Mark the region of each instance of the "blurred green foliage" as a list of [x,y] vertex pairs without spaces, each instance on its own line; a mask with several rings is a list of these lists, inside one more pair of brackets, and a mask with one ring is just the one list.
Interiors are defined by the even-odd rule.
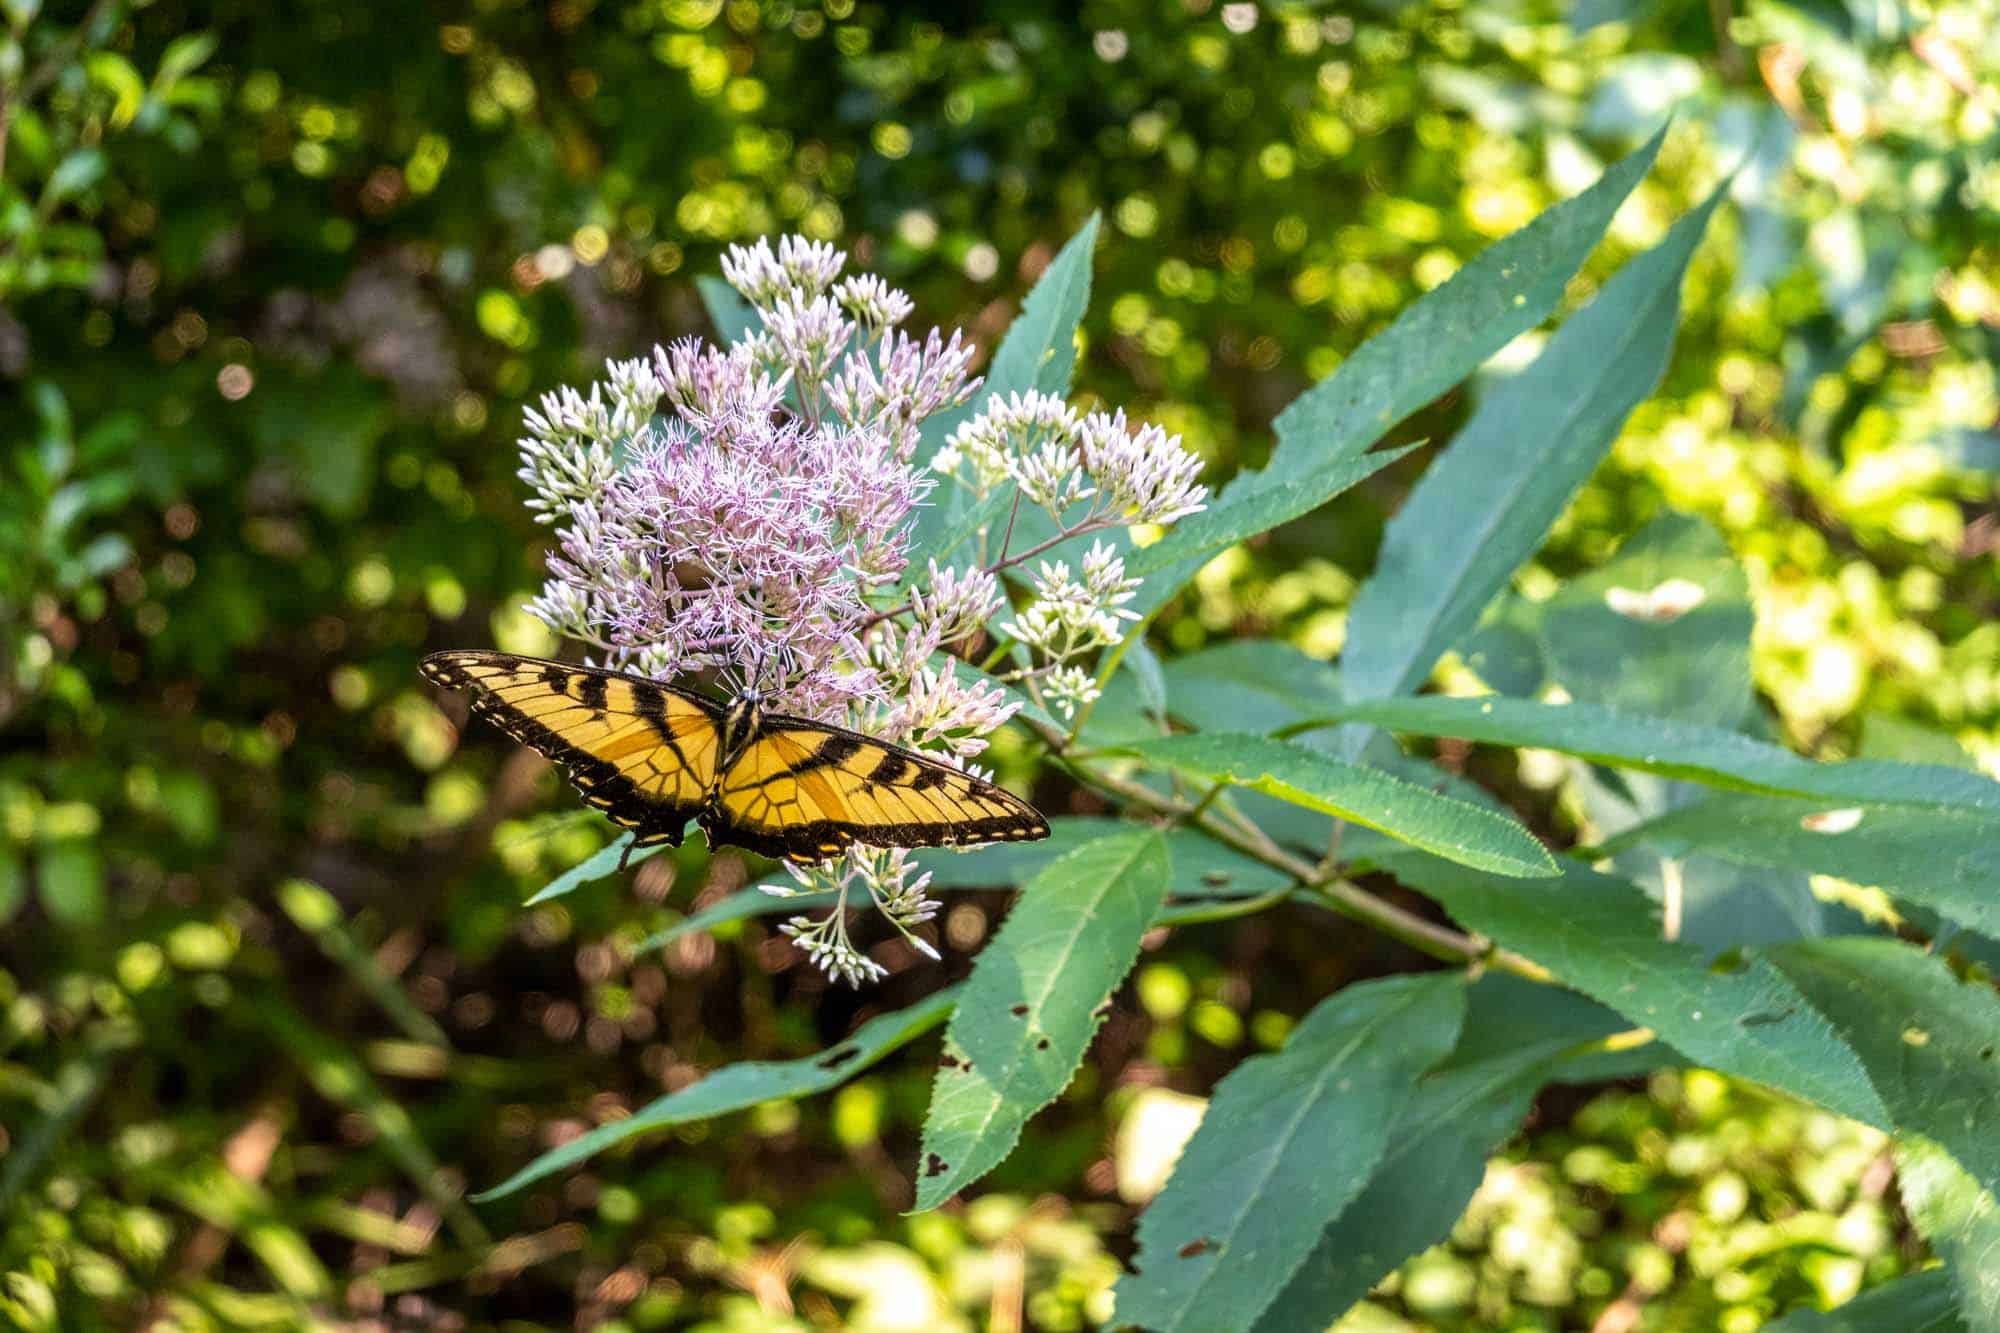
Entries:
[[[1666,506],[1709,517],[1748,571],[1756,617],[1753,677],[1797,742],[1836,755],[1913,724],[1992,763],[2000,752],[2000,529],[1992,518],[2000,335],[2000,14],[1984,0],[1904,8],[1750,0],[1718,36],[1704,3],[1297,5],[1017,1],[974,15],[842,0],[481,3],[438,18],[360,4],[7,3],[0,53],[0,360],[7,473],[0,516],[0,1315],[23,1327],[290,1327],[341,1316],[412,1326],[904,1326],[1077,1327],[1101,1315],[1129,1222],[1094,1093],[1161,1083],[1197,1091],[1340,982],[1395,965],[1383,940],[1248,920],[1181,931],[1142,968],[1073,1090],[962,1214],[898,1219],[926,1071],[896,1060],[827,1101],[701,1125],[490,1209],[461,1201],[547,1146],[728,1060],[803,1055],[928,987],[901,976],[860,997],[831,993],[762,927],[739,925],[637,956],[633,943],[744,882],[745,866],[691,849],[558,905],[518,911],[526,892],[604,842],[538,763],[447,717],[413,672],[431,647],[550,647],[518,605],[538,579],[540,535],[522,515],[508,442],[531,395],[704,323],[692,286],[724,243],[784,228],[837,239],[918,297],[921,318],[993,337],[1055,246],[1095,207],[1107,214],[1079,384],[1184,433],[1223,474],[1264,459],[1271,413],[1477,250],[1575,189],[1674,107],[1680,123],[1589,274],[1609,272],[1736,163],[1731,209],[1696,262],[1676,365],[1517,589],[1540,601]],[[1381,1306],[1426,1323],[1579,1318],[1629,1291],[1662,1327],[1702,1327],[1838,1297],[1917,1261],[1858,1131],[1691,1076],[1555,1114],[1502,1164],[1449,1247],[1406,1268]],[[1275,629],[1330,657],[1378,531],[1420,465],[1413,460],[1211,569],[1161,624],[1164,648]],[[945,920],[960,971],[1001,904],[970,895]],[[1565,1264],[1530,1272],[1507,1257],[1532,1216]],[[1439,436],[1465,411],[1456,393],[1404,430]]]

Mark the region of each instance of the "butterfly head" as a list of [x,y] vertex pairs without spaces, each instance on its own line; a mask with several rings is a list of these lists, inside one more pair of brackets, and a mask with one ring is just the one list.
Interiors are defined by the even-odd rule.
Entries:
[[764,692],[753,682],[735,695],[724,714],[722,725],[721,747],[726,756],[734,756],[761,729],[763,720]]

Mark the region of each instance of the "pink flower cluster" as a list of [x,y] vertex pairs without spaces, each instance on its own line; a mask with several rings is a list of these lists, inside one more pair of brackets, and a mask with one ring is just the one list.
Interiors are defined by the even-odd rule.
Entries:
[[[538,519],[558,526],[547,582],[529,609],[558,632],[589,644],[601,662],[665,679],[707,673],[724,689],[761,688],[774,710],[847,724],[897,743],[921,746],[966,767],[1021,704],[989,678],[963,679],[949,650],[991,630],[1008,601],[1000,575],[1085,534],[1137,524],[1164,524],[1202,507],[1199,460],[1157,426],[1129,431],[1123,414],[1078,416],[1060,399],[1033,393],[990,400],[925,467],[914,460],[925,420],[971,397],[970,348],[957,333],[914,340],[896,327],[912,312],[910,298],[870,274],[842,278],[846,255],[826,245],[790,237],[729,250],[722,271],[757,314],[757,327],[723,349],[687,338],[640,360],[610,363],[604,383],[547,394],[527,416],[520,471]],[[1076,578],[1065,561],[1041,562],[1026,607],[998,630],[1028,653],[1007,682],[1078,721],[1103,684],[1090,660],[1123,638],[1136,585],[1111,547],[1093,543]],[[793,872],[804,889],[836,892],[838,906],[826,918],[795,917],[783,927],[817,967],[854,985],[882,973],[849,939],[846,905],[859,890],[918,949],[931,950],[912,930],[935,915],[924,875],[903,849],[857,846],[830,864]],[[928,567],[906,579],[912,515],[937,473],[983,497],[1002,486],[1047,514],[1058,530],[1031,549],[1009,553],[1007,531],[981,535],[974,567]]]
[[711,669],[738,687],[756,679],[782,710],[826,720],[847,720],[852,708],[887,698],[860,638],[873,613],[867,597],[902,575],[913,509],[933,483],[911,462],[922,420],[967,398],[971,349],[957,336],[914,341],[891,326],[909,310],[908,299],[870,278],[835,284],[844,255],[789,237],[774,253],[767,244],[733,250],[724,269],[761,315],[763,331],[724,350],[688,338],[655,352],[650,362],[613,363],[608,384],[548,396],[529,418],[522,475],[538,493],[531,503],[564,526],[543,595],[530,608],[551,627],[595,646],[608,661],[665,678]]

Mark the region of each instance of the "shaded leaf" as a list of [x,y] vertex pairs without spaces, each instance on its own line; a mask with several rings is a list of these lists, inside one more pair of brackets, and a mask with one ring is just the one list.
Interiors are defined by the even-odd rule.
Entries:
[[1164,1189],[1139,1220],[1134,1271],[1116,1289],[1116,1319],[1162,1333],[1188,1329],[1218,1332],[1251,1327],[1314,1249],[1328,1223],[1361,1192],[1411,1099],[1418,1077],[1452,1050],[1466,1006],[1463,977],[1455,972],[1391,977],[1348,987],[1314,1008],[1278,1053],[1248,1059],[1219,1084],[1206,1114]]
[[1433,1073],[1424,1078],[1396,1121],[1395,1135],[1362,1192],[1325,1228],[1313,1250],[1255,1325],[1260,1333],[1323,1333],[1336,1318],[1366,1296],[1370,1289],[1403,1261],[1445,1238],[1484,1178],[1487,1156],[1516,1130],[1556,1057],[1573,1043],[1559,1037]]
[[1797,942],[1772,951],[1770,958],[1833,1024],[1862,1061],[1899,1130],[1921,1134],[1943,1146],[1990,1192],[2000,1192],[2000,1091],[2000,998],[1989,984],[1961,982],[1942,961],[1895,939],[1848,938]]
[[1341,699],[1338,670],[1289,643],[1271,639],[1242,639],[1228,641],[1169,662],[1165,669],[1174,715],[1201,729],[1268,733],[1335,713]]
[[1163,905],[1171,867],[1165,841],[1155,830],[1133,830],[1079,848],[1050,865],[1025,887],[1004,923],[977,959],[950,1027],[923,1132],[916,1191],[916,1209],[932,1209],[1005,1160],[1029,1118],[1057,1097],[1073,1076],[1101,1020],[1099,1010],[1136,960],[1141,937]]
[[[2000,824],[1990,811],[1804,800],[1756,795],[1713,795],[1626,831],[1606,844],[1606,850],[1647,844],[1674,856],[1696,851],[1741,865],[1826,874],[1891,891],[1972,929],[2000,935]],[[1980,776],[1936,769],[1955,778],[2000,788]]]
[[[564,896],[582,886],[618,873],[621,861],[636,836],[630,831],[621,834],[609,844],[561,874],[525,900],[523,906],[532,906]],[[664,849],[664,845],[655,845],[631,851],[627,866],[637,863]]]

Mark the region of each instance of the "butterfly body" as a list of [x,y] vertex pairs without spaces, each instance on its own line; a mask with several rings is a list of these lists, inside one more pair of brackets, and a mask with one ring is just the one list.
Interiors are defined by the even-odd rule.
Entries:
[[823,862],[854,843],[918,848],[1047,837],[1048,824],[1031,805],[939,759],[840,727],[765,711],[760,694],[747,690],[726,704],[638,675],[480,650],[460,650],[427,656],[420,669],[428,681],[472,693],[472,709],[560,765],[586,801],[635,834],[632,847],[680,843],[690,820],[700,826],[711,845],[730,843],[799,863]]

